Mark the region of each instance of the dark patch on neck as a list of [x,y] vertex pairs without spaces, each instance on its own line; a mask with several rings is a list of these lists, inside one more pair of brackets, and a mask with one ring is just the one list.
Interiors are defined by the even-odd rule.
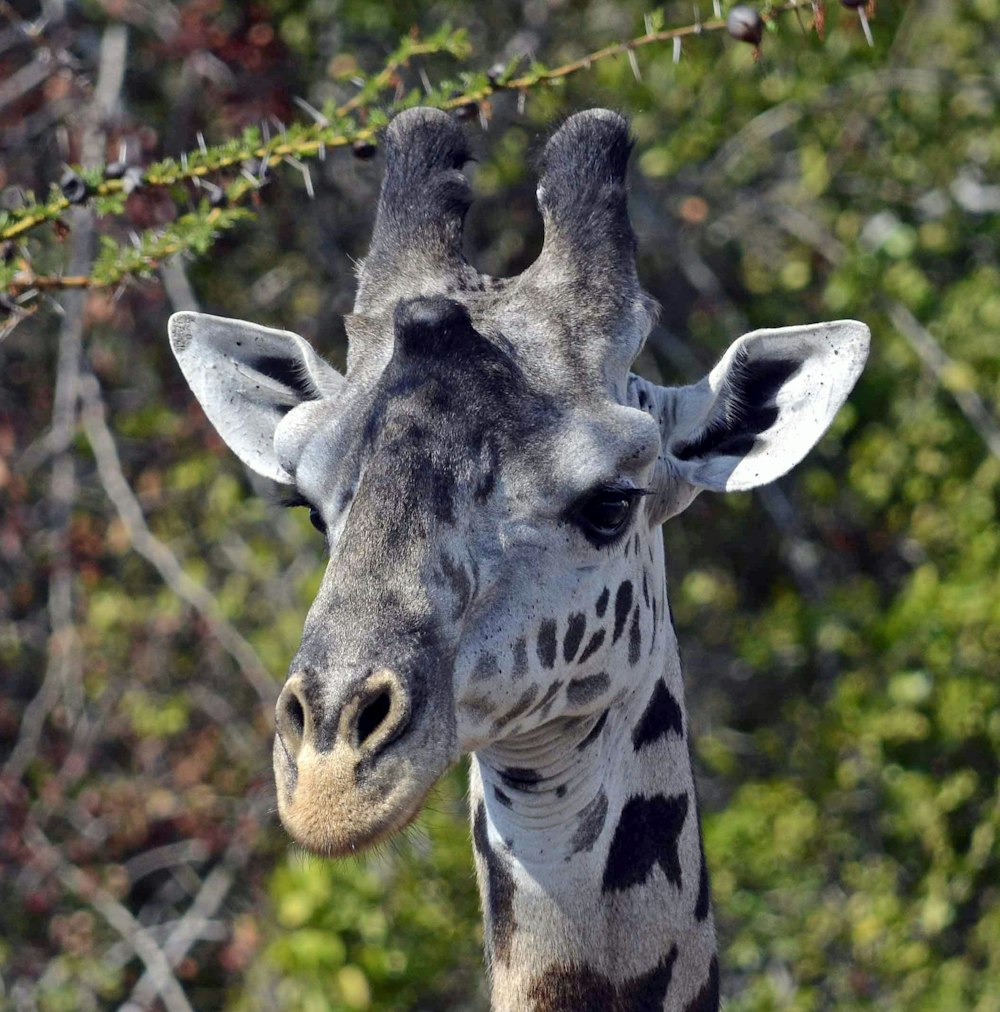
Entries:
[[538,685],[531,685],[522,695],[514,706],[506,713],[495,720],[492,729],[494,735],[501,730],[508,724],[517,717],[522,715],[534,701],[538,691]]
[[513,679],[517,680],[523,677],[528,671],[528,663],[526,639],[522,636],[515,642],[513,650]]
[[645,883],[656,866],[661,868],[668,882],[680,888],[682,884],[682,873],[678,851],[678,840],[684,825],[689,805],[688,794],[684,792],[669,797],[661,794],[650,797],[634,796],[628,800],[623,808],[610,846],[602,883],[603,892],[620,891]]
[[568,963],[552,963],[530,984],[527,995],[531,1012],[662,1012],[679,950],[675,943],[656,966],[645,973],[616,984],[607,976],[584,964]]
[[515,885],[510,868],[497,854],[489,844],[485,803],[480,799],[474,818],[473,833],[474,846],[486,866],[486,894],[484,906],[488,913],[490,929],[489,944],[491,955],[494,960],[504,963],[509,959],[511,941],[516,927],[513,910],[513,901]]
[[589,746],[600,734],[604,727],[609,715],[610,709],[605,709],[586,736],[580,741],[576,747],[578,751],[582,750]]
[[567,663],[571,662],[575,656],[586,630],[586,616],[582,613],[577,612],[570,615],[563,643],[563,657]]
[[637,604],[634,609],[633,614],[629,637],[629,642],[628,657],[630,665],[635,665],[639,659],[641,651],[641,634],[640,605]]
[[720,975],[718,958],[713,955],[709,968],[708,977],[696,996],[687,1005],[684,1012],[717,1012],[720,1008]]
[[642,716],[632,732],[632,740],[635,751],[653,743],[673,732],[683,738],[683,717],[680,705],[661,678],[656,682],[648,704]]
[[563,684],[563,681],[557,679],[551,683],[544,694],[532,710],[532,714],[544,709],[547,705],[551,703],[554,698]]
[[648,578],[646,570],[644,566],[643,570],[642,587],[644,603],[647,608],[650,606],[650,602],[648,586]]
[[609,602],[610,594],[609,588],[605,587],[602,591],[596,603],[596,613],[598,618],[603,618]]
[[598,794],[580,813],[576,830],[570,841],[571,854],[590,852],[600,835],[606,820],[608,809],[608,800],[603,788]]
[[544,668],[551,669],[555,663],[557,652],[557,628],[555,620],[546,620],[541,623],[536,646],[536,652],[539,660]]
[[494,796],[499,803],[505,807],[510,808],[512,807],[512,802],[510,797],[498,787],[494,786]]
[[716,399],[716,405],[706,427],[693,440],[680,442],[673,450],[673,455],[682,461],[713,455],[742,457],[751,451],[758,435],[772,427],[780,414],[774,399],[784,384],[799,371],[802,362],[791,359],[752,359],[745,347],[741,347],[732,362],[725,386]]
[[593,634],[591,638],[579,659],[578,664],[582,664],[590,658],[603,643],[606,635],[604,629],[599,629]]
[[536,770],[520,767],[509,767],[498,771],[500,777],[507,786],[517,790],[530,791],[534,789],[541,780],[541,776]]
[[617,642],[623,631],[633,602],[633,589],[631,581],[626,580],[618,588],[615,599],[615,616],[612,643]]
[[610,687],[610,676],[604,672],[600,672],[591,676],[570,680],[566,691],[567,701],[574,706],[584,705],[597,698]]

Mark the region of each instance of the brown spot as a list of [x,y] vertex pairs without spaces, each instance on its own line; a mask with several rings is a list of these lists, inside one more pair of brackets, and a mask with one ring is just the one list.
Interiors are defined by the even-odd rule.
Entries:
[[530,1003],[530,1012],[659,1012],[663,1007],[678,952],[677,946],[673,945],[670,950],[653,969],[646,973],[619,983],[613,983],[609,977],[585,965],[569,963],[551,963],[529,986],[527,997]]

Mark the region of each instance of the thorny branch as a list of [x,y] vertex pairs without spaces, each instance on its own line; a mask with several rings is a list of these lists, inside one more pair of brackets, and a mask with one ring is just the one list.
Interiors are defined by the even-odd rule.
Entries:
[[[353,146],[355,150],[370,148],[395,111],[420,103],[467,115],[489,116],[489,98],[505,92],[524,96],[534,88],[549,86],[609,58],[626,55],[638,77],[636,50],[672,42],[676,47],[686,38],[727,30],[726,20],[718,16],[676,28],[664,29],[657,18],[648,19],[645,34],[607,46],[552,69],[536,64],[528,72],[517,74],[518,62],[483,73],[462,73],[458,86],[447,82],[422,94],[416,90],[404,94],[398,72],[415,56],[446,52],[463,59],[470,54],[463,32],[442,32],[427,40],[407,38],[380,71],[363,82],[361,91],[346,103],[320,111],[300,102],[312,117],[312,122],[282,126],[277,136],[268,138],[254,128],[226,144],[190,152],[177,161],[169,159],[140,170],[109,174],[105,165],[94,165],[79,172],[77,185],[68,194],[56,188],[44,203],[31,202],[0,219],[0,242],[21,243],[9,266],[0,266],[0,285],[10,298],[26,301],[41,291],[110,287],[153,271],[165,257],[181,252],[205,253],[220,231],[230,228],[248,213],[242,206],[263,182],[269,170],[285,162],[299,170],[312,190],[305,159],[324,158],[328,150]],[[109,246],[91,272],[51,274],[36,272],[22,241],[43,223],[55,222],[78,200],[92,198],[101,213],[121,214],[124,197],[135,188],[166,188],[190,184],[210,195],[197,212],[180,217],[171,228],[142,235],[134,248]],[[768,6],[761,16],[765,22],[774,22],[784,13],[815,9],[814,0],[790,0]],[[374,105],[385,89],[395,87],[396,96],[385,109]],[[225,173],[234,173],[236,177],[226,183]],[[24,312],[20,302],[13,312]]]

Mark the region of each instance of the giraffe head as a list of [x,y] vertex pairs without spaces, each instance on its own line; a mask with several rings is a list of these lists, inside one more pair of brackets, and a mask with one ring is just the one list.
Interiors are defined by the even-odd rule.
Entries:
[[[330,560],[276,708],[274,760],[280,814],[287,829],[307,848],[327,854],[349,853],[406,825],[437,778],[464,752],[520,743],[537,734],[592,739],[654,644],[666,604],[651,584],[659,523],[684,508],[702,490],[746,489],[773,479],[797,463],[825,430],[860,373],[867,351],[867,328],[851,321],[749,334],[739,339],[703,382],[684,388],[657,388],[628,374],[656,314],[653,303],[638,286],[625,192],[629,137],[622,117],[602,110],[573,115],[547,142],[538,194],[546,237],[539,259],[519,277],[503,280],[481,276],[461,256],[462,222],[471,197],[461,167],[469,155],[461,129],[443,112],[418,108],[397,116],[385,136],[386,169],[370,253],[361,268],[345,376],[335,371],[296,335],[191,312],[171,318],[170,339],[185,376],[221,436],[249,468],[292,489],[325,537]],[[514,761],[502,773],[515,785],[531,779]]]

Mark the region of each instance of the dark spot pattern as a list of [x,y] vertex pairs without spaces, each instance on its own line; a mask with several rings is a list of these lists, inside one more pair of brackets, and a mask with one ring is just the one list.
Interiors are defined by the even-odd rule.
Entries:
[[501,672],[497,658],[492,653],[483,653],[478,657],[470,679],[472,683],[488,680],[497,676]]
[[641,651],[641,635],[640,606],[636,605],[634,609],[633,614],[629,637],[629,648],[628,655],[629,663],[634,666],[638,662]]
[[680,888],[682,884],[678,842],[687,814],[689,802],[687,793],[670,796],[658,795],[650,797],[632,796],[623,808],[610,845],[602,883],[603,892],[620,891],[645,883],[655,867],[659,864],[668,882]]
[[498,787],[494,786],[494,796],[499,803],[505,807],[510,808],[512,807],[512,802],[510,797]]
[[567,663],[572,661],[576,654],[586,630],[586,616],[582,613],[577,612],[570,615],[563,643],[563,657]]
[[594,675],[579,679],[573,679],[568,683],[566,693],[568,701],[574,705],[583,705],[598,697],[610,687],[610,676],[603,671]]
[[694,911],[695,917],[699,922],[703,921],[707,918],[710,907],[710,888],[708,871],[701,830],[699,825],[699,850],[700,860],[699,887]]
[[652,600],[652,627],[650,641],[650,653],[651,655],[655,646],[657,629],[657,602],[655,594]]
[[511,940],[516,927],[513,910],[513,901],[515,885],[510,868],[496,853],[489,843],[485,803],[480,799],[474,818],[473,833],[474,845],[486,867],[486,908],[489,914],[490,928],[489,934],[491,954],[494,960],[505,963],[509,957]]
[[570,841],[570,847],[573,854],[590,851],[596,842],[604,826],[608,810],[608,800],[603,788],[598,794],[580,813],[576,830]]
[[453,561],[443,554],[440,564],[443,573],[455,598],[455,605],[451,616],[455,619],[460,618],[471,600],[472,594],[472,583],[466,570],[459,562]]
[[636,556],[638,556],[639,548],[639,535],[637,531],[634,536],[633,546],[633,550]]
[[523,714],[530,706],[533,703],[538,692],[538,685],[532,685],[524,692],[513,707],[506,713],[496,719],[493,725],[493,733],[499,731],[517,717]]
[[600,716],[586,736],[580,741],[576,747],[578,751],[584,749],[592,743],[600,734],[604,727],[610,711],[606,709]]
[[556,797],[561,799],[567,792],[567,788],[565,784],[561,784],[555,791]]
[[696,996],[686,1005],[685,1012],[718,1012],[720,1005],[720,976],[718,958],[713,956],[710,964],[708,977]]
[[680,706],[662,678],[656,682],[648,704],[641,718],[633,730],[632,737],[633,746],[636,751],[665,737],[671,732],[683,737],[683,718]]
[[606,586],[602,591],[596,603],[596,611],[597,617],[602,618],[606,611],[610,597],[610,591]]
[[557,628],[555,620],[546,620],[541,623],[536,648],[537,656],[544,668],[551,669],[554,665],[557,653]]
[[582,664],[590,658],[603,643],[606,635],[604,629],[599,629],[593,635],[579,658],[578,663]]
[[499,771],[500,777],[508,787],[523,790],[531,790],[537,785],[541,778],[537,771],[528,768],[518,767],[509,767]]
[[549,966],[533,981],[528,990],[529,1012],[661,1012],[672,978],[674,964],[678,955],[678,947],[674,945],[655,967],[646,973],[616,984],[606,976],[585,965],[569,963],[554,963]]
[[623,631],[632,606],[633,596],[633,587],[631,581],[626,580],[618,588],[615,599],[615,616],[612,643],[617,642]]
[[531,712],[532,714],[545,708],[554,698],[563,684],[563,680],[555,680],[548,688]]
[[521,637],[514,643],[513,654],[513,679],[518,680],[524,676],[528,670],[528,660],[526,639]]
[[643,572],[642,586],[644,602],[647,609],[650,605],[650,602],[648,586],[648,574],[644,567]]

